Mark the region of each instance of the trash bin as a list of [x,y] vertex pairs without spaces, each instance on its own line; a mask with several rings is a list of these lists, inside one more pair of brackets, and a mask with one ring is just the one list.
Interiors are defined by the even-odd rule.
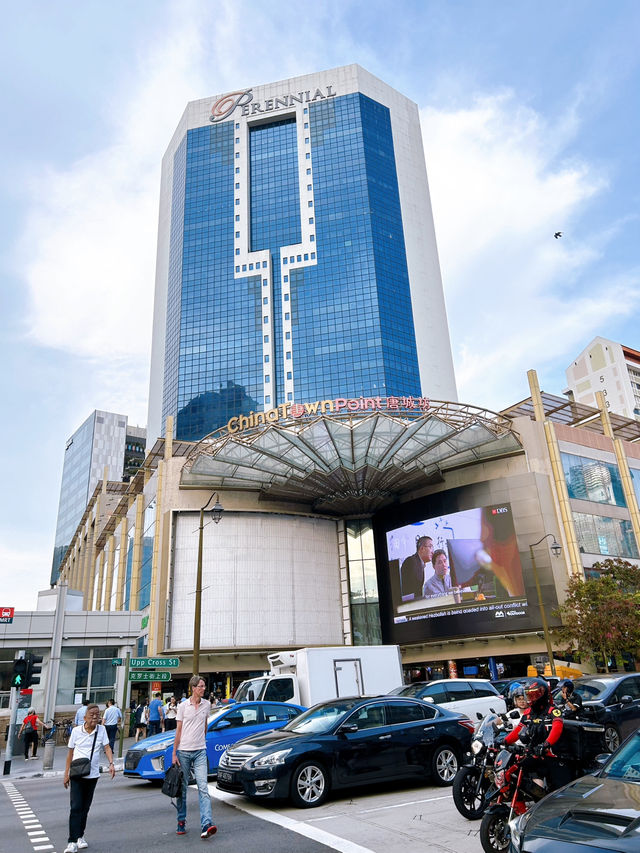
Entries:
[[51,738],[46,741],[44,745],[44,749],[43,770],[53,770],[55,748],[55,742],[54,738]]

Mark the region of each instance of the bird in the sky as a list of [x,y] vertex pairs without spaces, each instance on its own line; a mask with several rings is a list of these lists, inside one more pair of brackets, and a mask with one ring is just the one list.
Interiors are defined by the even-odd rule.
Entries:
[[557,239],[561,237],[562,237],[562,232],[560,231],[554,233],[554,238]]

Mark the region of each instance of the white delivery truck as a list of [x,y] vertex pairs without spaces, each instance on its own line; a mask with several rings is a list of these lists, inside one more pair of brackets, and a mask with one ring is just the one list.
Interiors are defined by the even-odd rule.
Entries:
[[269,655],[270,672],[262,676],[243,681],[233,697],[238,702],[257,700],[292,702],[308,707],[320,702],[339,697],[362,696],[373,696],[387,693],[403,683],[401,660],[399,647],[395,645],[311,647],[298,650],[277,652]]

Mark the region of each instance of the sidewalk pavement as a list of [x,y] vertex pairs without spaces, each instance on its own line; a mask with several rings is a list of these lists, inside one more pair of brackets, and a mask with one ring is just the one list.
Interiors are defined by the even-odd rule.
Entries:
[[[10,780],[29,778],[63,776],[68,748],[66,744],[56,745],[54,754],[53,769],[49,770],[43,770],[44,746],[39,744],[37,758],[26,760],[21,753],[12,757],[10,774],[4,777],[0,775],[0,779]],[[114,752],[114,764],[116,771],[122,771],[124,766],[124,758],[129,747],[134,744],[134,738],[124,737],[122,757],[118,758],[119,746],[120,741],[116,740]],[[108,765],[102,753],[101,772],[108,772]],[[0,766],[4,766],[5,756],[4,751],[0,756]]]

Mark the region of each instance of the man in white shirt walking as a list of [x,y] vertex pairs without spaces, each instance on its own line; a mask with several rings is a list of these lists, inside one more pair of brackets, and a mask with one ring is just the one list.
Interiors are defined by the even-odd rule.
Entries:
[[122,714],[114,700],[107,700],[107,706],[104,713],[102,721],[108,735],[110,747],[113,753],[118,728],[118,724],[122,721]]
[[207,839],[216,833],[217,827],[213,824],[211,804],[207,783],[208,765],[206,750],[206,733],[208,717],[210,713],[210,703],[203,699],[206,687],[205,681],[199,675],[193,675],[189,682],[191,693],[189,700],[178,705],[176,734],[173,748],[172,763],[180,765],[183,775],[182,792],[178,802],[177,827],[176,834],[183,836],[186,832],[187,794],[190,771],[192,770],[198,787],[201,828],[201,838]]

